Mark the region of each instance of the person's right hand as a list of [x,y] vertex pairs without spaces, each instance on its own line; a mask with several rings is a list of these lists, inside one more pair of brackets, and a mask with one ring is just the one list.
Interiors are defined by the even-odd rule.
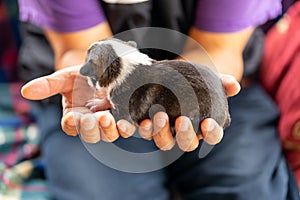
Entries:
[[[105,88],[98,89],[97,91],[88,85],[86,77],[79,74],[80,65],[60,70],[50,75],[38,78],[31,81],[24,86],[23,87],[21,92],[24,97],[31,100],[41,100],[60,93],[62,96],[63,116],[61,120],[61,125],[64,132],[68,135],[75,136],[79,133],[84,142],[95,143],[101,140],[109,142],[115,141],[120,135],[126,138],[132,135],[135,131],[135,127],[125,120],[120,120],[116,125],[114,118],[108,111],[111,106],[109,101],[107,98],[107,92]],[[86,106],[89,101],[97,98],[97,112],[94,112]]]
[[[172,148],[176,142],[180,149],[187,152],[195,150],[199,145],[199,140],[203,140],[209,144],[212,145],[218,144],[222,140],[224,131],[222,127],[212,118],[206,118],[200,122],[199,128],[201,128],[202,135],[197,135],[193,127],[191,120],[185,116],[181,116],[176,119],[174,128],[176,133],[174,138],[169,125],[169,119],[167,114],[163,112],[159,112],[154,115],[153,121],[146,119],[141,122],[139,126],[139,132],[142,137],[147,140],[153,139],[157,147],[158,147],[162,150],[168,150]],[[240,86],[236,79],[232,75],[220,74],[219,75],[222,83],[225,89],[227,97],[235,96],[240,90]]]

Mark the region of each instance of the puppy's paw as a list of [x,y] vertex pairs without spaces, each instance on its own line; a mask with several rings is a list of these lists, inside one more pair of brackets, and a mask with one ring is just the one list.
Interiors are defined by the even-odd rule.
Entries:
[[87,102],[85,106],[90,109],[90,110],[94,112],[101,111],[103,110],[103,106],[104,100],[95,98],[96,99],[92,99],[88,101]]

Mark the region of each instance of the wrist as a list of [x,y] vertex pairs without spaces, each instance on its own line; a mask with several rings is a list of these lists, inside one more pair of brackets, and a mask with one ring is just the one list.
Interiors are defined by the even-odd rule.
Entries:
[[55,71],[65,68],[77,65],[82,65],[84,62],[86,54],[86,50],[78,49],[71,49],[73,50],[66,51],[60,58],[56,58],[56,59]]

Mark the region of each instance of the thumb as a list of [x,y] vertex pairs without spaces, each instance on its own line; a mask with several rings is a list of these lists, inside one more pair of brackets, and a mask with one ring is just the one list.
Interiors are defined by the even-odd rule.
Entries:
[[38,100],[46,98],[50,96],[55,95],[50,93],[50,87],[48,82],[46,78],[45,77],[41,77],[33,80],[23,86],[21,90],[21,93],[23,97],[31,100]]
[[72,67],[60,70],[54,73],[47,76],[41,77],[33,80],[24,85],[21,90],[22,97],[32,100],[39,100],[44,99],[57,94],[62,93],[70,92],[72,89],[73,84],[75,79],[78,75],[78,73],[79,67],[75,66],[77,67]]
[[220,78],[225,89],[226,93],[227,96],[229,97],[237,95],[241,89],[239,82],[234,78],[234,76],[226,74],[220,74]]

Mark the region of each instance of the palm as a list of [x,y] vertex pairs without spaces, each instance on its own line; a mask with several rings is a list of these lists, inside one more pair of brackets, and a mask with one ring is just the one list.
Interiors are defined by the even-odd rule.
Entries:
[[[64,92],[61,93],[63,97],[63,107],[65,112],[79,112],[84,114],[87,113],[91,113],[96,111],[108,109],[110,108],[110,104],[107,98],[107,94],[105,89],[98,90],[94,89],[87,84],[87,79],[77,73],[75,73],[70,75],[69,79],[69,83],[72,87],[68,90]],[[88,109],[87,104],[88,102],[93,102],[98,103],[94,105],[96,106],[91,106],[92,103],[90,103],[90,105]]]

